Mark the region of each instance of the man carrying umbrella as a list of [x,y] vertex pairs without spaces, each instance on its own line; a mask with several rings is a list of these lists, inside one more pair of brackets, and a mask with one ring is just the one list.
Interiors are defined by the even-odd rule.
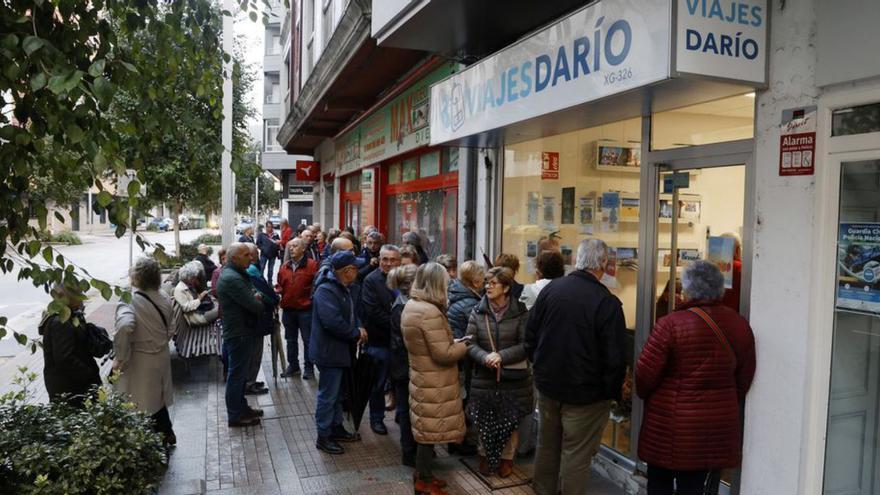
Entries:
[[327,280],[316,288],[312,301],[313,309],[312,330],[310,341],[310,356],[320,372],[315,417],[318,436],[316,448],[330,454],[341,454],[345,451],[337,441],[352,441],[357,438],[355,434],[347,431],[343,427],[341,387],[345,372],[352,364],[350,345],[355,341],[362,343],[367,341],[366,331],[358,327],[354,302],[349,288],[356,279],[358,274],[356,257],[350,251],[338,251],[329,259],[332,272],[327,274]]

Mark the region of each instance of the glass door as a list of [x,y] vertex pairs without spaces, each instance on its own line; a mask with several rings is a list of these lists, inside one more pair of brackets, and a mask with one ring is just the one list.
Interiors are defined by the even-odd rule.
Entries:
[[826,454],[823,493],[829,495],[864,495],[880,493],[880,437],[877,432],[880,421],[880,287],[880,155],[873,159],[840,162],[840,185],[839,226],[837,242],[837,280],[833,335],[831,377],[826,443]]

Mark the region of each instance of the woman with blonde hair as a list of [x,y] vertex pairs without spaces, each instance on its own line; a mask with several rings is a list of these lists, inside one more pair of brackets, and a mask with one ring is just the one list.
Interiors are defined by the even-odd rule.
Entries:
[[418,444],[416,456],[416,472],[414,476],[414,488],[417,495],[445,495],[445,482],[433,476],[431,466],[435,444],[459,443],[463,440],[466,430],[461,398],[457,363],[467,352],[466,339],[454,339],[446,316],[448,274],[446,268],[437,263],[429,262],[419,267],[410,294],[411,299],[407,302],[402,314],[401,326],[409,360],[409,402],[413,436]]

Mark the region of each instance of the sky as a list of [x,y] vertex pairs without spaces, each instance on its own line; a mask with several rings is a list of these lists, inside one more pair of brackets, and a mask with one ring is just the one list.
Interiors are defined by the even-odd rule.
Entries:
[[[248,125],[254,140],[261,141],[262,116],[263,86],[263,72],[262,68],[263,56],[263,40],[264,26],[261,20],[253,22],[245,15],[238,14],[234,26],[236,37],[243,36],[246,48],[245,58],[253,67],[257,74],[257,78],[250,96],[251,102],[257,112],[257,117]],[[261,8],[263,3],[258,2]]]

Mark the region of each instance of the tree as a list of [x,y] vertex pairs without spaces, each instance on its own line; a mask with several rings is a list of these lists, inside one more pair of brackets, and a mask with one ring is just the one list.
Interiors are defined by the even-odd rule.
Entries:
[[251,152],[246,154],[247,159],[236,173],[236,182],[235,186],[236,202],[238,211],[253,211],[255,182],[259,177],[259,188],[258,211],[253,213],[257,222],[261,219],[257,218],[261,212],[276,208],[280,201],[280,193],[275,190],[276,180],[267,176],[266,172],[262,169],[259,163],[259,143],[251,143]]
[[[19,267],[18,277],[39,286],[60,283],[83,292],[94,286],[108,300],[114,293],[127,301],[130,293],[91,277],[86,271],[71,264],[39,240],[37,229],[27,224],[33,209],[41,229],[45,229],[48,213],[44,201],[57,194],[81,191],[91,183],[100,189],[96,199],[100,208],[105,208],[121,237],[129,226],[128,206],[139,206],[136,194],[118,198],[105,189],[102,179],[113,179],[132,167],[139,178],[131,183],[128,192],[137,193],[141,182],[154,181],[144,164],[157,148],[184,146],[179,142],[161,139],[155,128],[168,125],[159,119],[173,115],[164,107],[179,108],[195,94],[202,104],[199,110],[220,119],[222,99],[214,89],[221,74],[216,8],[210,0],[52,0],[5,0],[0,3],[0,271],[9,272]],[[110,110],[119,92],[128,95],[137,117],[125,122],[115,118]],[[63,298],[51,301],[47,310],[68,319],[70,312]],[[132,49],[143,38],[157,40],[152,54]],[[257,0],[244,0],[238,4],[256,21]],[[0,338],[7,333],[6,318],[0,316]],[[26,336],[15,333],[16,340],[26,344]],[[150,140],[130,139],[145,134],[152,136]],[[180,138],[180,133],[169,132],[164,136]],[[194,157],[206,150],[191,150]]]

